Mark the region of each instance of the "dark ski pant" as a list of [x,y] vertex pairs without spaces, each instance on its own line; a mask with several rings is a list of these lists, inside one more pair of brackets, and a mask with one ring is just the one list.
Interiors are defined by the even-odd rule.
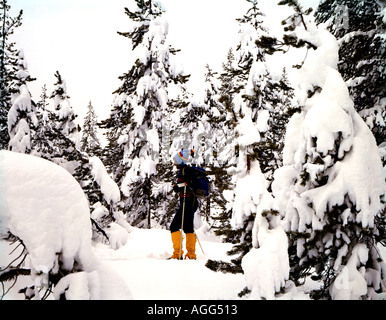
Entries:
[[[184,219],[183,230],[185,234],[192,233],[194,232],[194,214],[198,207],[198,201],[196,197],[192,195],[185,197],[185,206]],[[180,198],[180,204],[174,217],[170,225],[170,229],[171,233],[175,232],[181,229],[182,220],[183,202],[183,198]]]

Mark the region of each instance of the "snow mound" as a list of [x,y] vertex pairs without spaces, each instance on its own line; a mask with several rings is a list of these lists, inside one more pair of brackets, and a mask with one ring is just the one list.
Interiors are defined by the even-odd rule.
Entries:
[[7,229],[13,234],[21,239],[27,248],[31,258],[32,265],[35,267],[44,265],[50,270],[58,268],[58,253],[62,253],[60,260],[65,270],[72,270],[75,261],[82,264],[84,270],[92,270],[95,259],[91,251],[91,229],[88,202],[81,188],[74,178],[64,169],[51,162],[32,156],[5,151],[0,151],[0,172],[2,183],[0,191],[2,201],[0,219],[3,230]]
[[[105,292],[114,292],[105,287],[95,286],[96,280],[105,285],[110,286],[108,281],[102,281],[105,275],[100,274],[101,266],[92,249],[91,235],[92,236],[89,207],[88,202],[79,184],[66,170],[51,162],[37,157],[2,150],[0,154],[0,223],[0,233],[5,235],[9,232],[21,239],[28,252],[32,278],[42,272],[56,274],[60,271],[82,271],[77,273],[71,273],[60,280],[56,289],[62,294],[67,289],[66,298],[99,298],[101,293],[95,292],[96,288]],[[123,297],[131,297],[127,288],[121,292]]]
[[246,254],[242,261],[242,266],[248,287],[252,289],[250,299],[259,299],[263,298],[268,299],[275,299],[275,293],[280,291],[281,287],[284,287],[286,281],[289,277],[289,263],[287,250],[288,248],[288,241],[285,231],[280,227],[270,230],[265,230],[264,240],[261,243],[261,247],[257,249],[253,247],[250,252]]
[[133,299],[132,295],[122,277],[109,266],[104,263],[99,263],[95,271],[89,272],[79,272],[70,274],[60,280],[56,287],[55,286],[54,295],[55,299],[59,299],[61,295],[64,295],[67,300],[124,300]]
[[113,222],[114,223],[111,223],[107,231],[108,237],[109,237],[110,245],[113,249],[117,249],[126,244],[129,237],[129,234],[127,230],[118,224]]

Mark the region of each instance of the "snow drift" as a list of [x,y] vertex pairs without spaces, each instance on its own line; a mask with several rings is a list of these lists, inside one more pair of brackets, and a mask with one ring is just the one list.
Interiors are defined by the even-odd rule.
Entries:
[[[66,170],[49,161],[37,157],[1,150],[0,155],[0,224],[0,232],[3,236],[10,232],[15,236],[22,240],[29,254],[28,264],[33,278],[40,272],[55,274],[64,271],[70,272],[81,271],[77,274],[71,273],[59,281],[58,288],[62,290],[58,296],[76,284],[70,279],[79,279],[80,272],[91,273],[82,277],[84,283],[91,282],[81,288],[81,292],[88,294],[75,294],[76,288],[69,290],[71,294],[65,298],[75,297],[80,298],[99,298],[100,286],[102,282],[101,275],[98,271],[102,268],[92,249],[89,204],[79,184]],[[127,288],[122,292],[122,297],[130,297]]]
[[91,246],[91,230],[88,203],[80,186],[66,170],[48,161],[36,157],[5,151],[0,151],[0,167],[2,179],[1,195],[2,201],[1,219],[3,228],[7,228],[14,235],[22,239],[27,248],[30,255],[32,264],[35,268],[44,265],[50,270],[57,270],[59,263],[57,253],[61,253],[61,262],[65,270],[72,270],[75,261],[82,264],[84,270],[92,270],[96,258],[92,255]]

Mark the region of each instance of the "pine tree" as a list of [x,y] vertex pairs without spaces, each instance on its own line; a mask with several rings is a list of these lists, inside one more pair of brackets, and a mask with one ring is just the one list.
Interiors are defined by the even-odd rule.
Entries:
[[171,159],[163,159],[162,144],[162,133],[167,124],[169,105],[168,89],[169,83],[180,85],[187,81],[187,77],[172,67],[170,56],[177,52],[167,43],[167,23],[162,16],[163,11],[158,2],[137,0],[137,10],[133,12],[125,7],[125,11],[131,20],[135,22],[132,31],[119,34],[130,39],[137,58],[129,72],[120,77],[122,85],[116,92],[116,97],[110,118],[102,122],[101,127],[107,129],[108,144],[107,149],[111,153],[106,162],[115,180],[120,186],[123,196],[124,209],[129,223],[141,227],[150,227],[151,217],[155,209],[152,205],[152,198],[155,191],[154,184],[159,185],[159,179],[162,175],[162,164],[166,164]]
[[[305,12],[296,0],[280,2],[294,7],[295,13],[286,22],[286,30],[291,32],[292,43],[294,47],[307,46],[310,50],[307,57],[299,67],[298,99],[301,111],[292,117],[287,128],[284,166],[277,170],[272,188],[281,213],[284,217],[284,223],[289,239],[290,278],[298,285],[308,276],[321,282],[321,289],[313,291],[311,295],[314,299],[326,298],[339,299],[373,298],[384,289],[385,277],[384,273],[385,265],[376,247],[384,240],[384,205],[381,200],[386,188],[382,176],[382,167],[375,140],[367,126],[356,112],[345,83],[337,70],[338,54],[338,46],[334,37],[305,18]],[[323,60],[327,49],[329,53],[329,59]],[[279,44],[276,40],[270,43]]]
[[32,100],[27,84],[28,82],[33,81],[27,69],[27,64],[25,60],[23,51],[19,51],[17,64],[16,77],[12,84],[11,99],[12,106],[8,114],[8,130],[10,139],[9,144],[9,150],[24,153],[29,153],[31,149],[31,129],[37,126],[37,120],[35,111],[36,107],[34,102]]
[[285,128],[289,118],[289,112],[292,111],[294,104],[293,99],[294,95],[293,90],[289,85],[285,70],[281,76],[277,75],[272,76],[265,63],[260,62],[255,64],[249,80],[248,85],[243,95],[244,102],[243,109],[248,108],[248,111],[244,111],[245,113],[250,112],[250,116],[259,133],[255,134],[261,138],[249,146],[248,157],[249,161],[254,159],[259,161],[261,169],[270,184],[273,179],[273,172],[282,165],[282,152],[284,145]]
[[[232,209],[234,194],[234,178],[238,156],[238,147],[235,134],[240,115],[235,109],[235,105],[234,101],[235,95],[239,93],[243,85],[239,76],[241,73],[238,69],[232,47],[230,48],[227,55],[227,60],[222,66],[222,73],[218,76],[219,84],[218,93],[215,86],[212,91],[208,91],[207,103],[212,104],[218,109],[219,116],[214,118],[214,122],[219,126],[217,133],[216,140],[217,156],[220,166],[214,170],[215,179],[213,184],[218,184],[219,190],[229,190],[222,193],[219,204],[221,208],[220,214],[216,217],[215,230],[216,235],[224,237],[224,241],[229,242],[235,242],[237,237],[230,224],[230,220],[232,216]],[[221,200],[226,196],[225,202]]]
[[0,149],[7,149],[10,137],[8,131],[8,113],[12,106],[11,99],[11,83],[16,77],[15,72],[17,60],[17,51],[14,47],[15,43],[10,41],[9,37],[14,33],[15,29],[21,26],[22,12],[22,9],[16,17],[11,17],[9,14],[10,6],[6,0],[1,0],[0,3]]
[[[60,165],[63,163],[66,169],[66,163],[72,161],[69,159],[78,159],[79,155],[70,157],[66,150],[68,150],[68,145],[72,146],[72,150],[75,150],[75,146],[74,142],[70,140],[70,138],[62,133],[58,128],[61,126],[58,122],[58,115],[49,108],[49,98],[47,94],[46,84],[42,87],[41,100],[36,103],[36,116],[38,124],[32,133],[31,149],[31,153],[35,155],[54,162]],[[72,174],[74,172],[70,170]]]
[[[316,13],[317,22],[326,22],[329,30],[334,34],[339,41],[339,58],[338,69],[348,85],[350,94],[355,103],[355,107],[372,131],[379,146],[386,140],[386,102],[385,98],[386,90],[386,70],[385,63],[386,53],[385,49],[386,45],[385,39],[386,23],[384,17],[386,1],[352,1],[344,0],[334,1],[326,0],[321,2]],[[384,166],[386,163],[386,158],[384,158]]]
[[60,146],[55,143],[56,138],[57,140],[57,135],[54,129],[55,128],[54,117],[53,113],[48,108],[48,102],[47,89],[45,84],[42,88],[41,98],[36,104],[36,115],[38,123],[35,129],[32,133],[31,146],[31,154],[41,157],[45,159],[49,160],[56,154],[60,154]]
[[[220,269],[233,272],[242,272],[241,265],[242,258],[248,253],[252,246],[252,229],[256,212],[248,206],[244,206],[246,212],[240,204],[250,195],[251,199],[257,191],[250,189],[241,191],[244,182],[250,179],[258,178],[260,170],[257,154],[255,149],[256,145],[261,139],[257,121],[258,115],[257,109],[263,98],[257,92],[253,92],[259,85],[255,86],[258,68],[265,61],[264,52],[255,43],[261,36],[267,34],[267,30],[263,26],[263,15],[258,7],[258,2],[254,0],[246,0],[252,5],[242,19],[237,19],[240,23],[240,42],[236,49],[237,67],[232,64],[232,51],[228,52],[228,61],[224,66],[226,71],[222,76],[228,86],[232,87],[230,93],[234,95],[232,104],[231,95],[225,95],[220,99],[233,116],[234,129],[237,135],[237,144],[236,149],[238,162],[234,174],[234,179],[235,188],[233,200],[232,221],[238,221],[232,224],[232,231],[223,223],[228,239],[232,238],[235,244],[232,250],[227,253],[237,257],[231,260],[232,264],[210,261],[208,265],[211,269]],[[254,171],[250,168],[259,168]],[[230,80],[233,75],[234,79]]]
[[251,69],[253,63],[257,61],[264,61],[263,53],[257,46],[256,48],[255,42],[262,33],[266,33],[268,31],[262,26],[264,14],[259,9],[257,0],[245,0],[251,4],[251,6],[247,12],[242,18],[236,19],[240,24],[241,30],[240,29],[241,38],[239,44],[236,49],[236,51],[238,54],[237,61],[238,59],[238,66],[240,69],[245,82],[248,80],[249,73]]
[[64,80],[58,71],[55,74],[57,81],[55,84],[55,88],[50,97],[53,101],[54,107],[54,114],[56,121],[56,130],[63,134],[63,136],[67,137],[73,142],[74,146],[64,145],[64,150],[71,153],[74,149],[79,143],[79,137],[80,127],[76,124],[75,120],[77,116],[74,112],[69,100],[70,98],[67,93],[67,88],[66,84]]
[[76,117],[70,103],[65,82],[58,71],[55,75],[57,79],[54,90],[49,98],[53,100],[54,106],[54,111],[46,109],[48,99],[45,85],[42,90],[41,101],[37,104],[36,113],[37,124],[32,136],[32,152],[33,154],[51,161],[63,167],[73,175],[79,182],[83,179],[75,173],[85,160],[78,148],[79,140],[78,136],[80,128],[74,121]]
[[240,92],[242,85],[238,83],[239,77],[240,72],[237,70],[234,53],[232,48],[230,48],[227,55],[227,61],[222,66],[223,71],[219,77],[220,84],[219,91],[219,97],[218,101],[225,107],[227,117],[225,119],[227,126],[230,127],[235,128],[238,120],[238,117],[234,108],[234,98],[236,94]]
[[207,134],[207,142],[204,151],[205,165],[208,170],[211,182],[210,187],[210,196],[207,200],[205,211],[206,219],[216,231],[216,234],[221,235],[226,234],[226,230],[229,225],[230,214],[230,207],[223,193],[230,193],[232,188],[231,177],[233,176],[227,171],[234,167],[236,162],[234,129],[231,121],[232,117],[226,108],[220,101],[220,82],[216,79],[217,73],[213,72],[208,65],[205,77],[205,84],[204,105],[206,105],[207,122],[206,126]]
[[[231,224],[233,232],[236,236],[237,242],[228,254],[236,257],[232,259],[233,267],[237,272],[241,272],[241,262],[244,256],[249,252],[252,247],[252,230],[256,215],[256,211],[249,206],[240,205],[243,201],[248,201],[249,197],[253,198],[260,188],[259,181],[260,167],[256,149],[257,143],[261,141],[261,135],[259,131],[258,119],[259,115],[256,108],[263,99],[257,92],[252,92],[259,87],[259,79],[262,75],[258,74],[260,66],[264,64],[265,58],[264,53],[255,43],[257,39],[268,32],[263,26],[263,22],[264,16],[258,7],[258,2],[255,0],[246,0],[252,5],[242,19],[236,19],[240,22],[241,36],[240,43],[236,50],[238,59],[237,68],[239,72],[238,76],[241,80],[242,85],[235,96],[235,103],[234,107],[238,115],[238,121],[235,129],[237,136],[237,140],[238,160],[234,180],[235,187],[233,205]],[[244,183],[251,180],[256,179],[256,188],[252,189],[243,189]]]
[[97,134],[98,134],[97,129],[97,116],[90,100],[88,107],[88,111],[84,120],[83,131],[80,148],[84,152],[85,152],[91,156],[96,155],[100,153],[100,143]]
[[221,160],[221,152],[225,146],[227,141],[225,134],[225,128],[224,123],[225,117],[224,113],[225,109],[219,101],[219,93],[218,86],[214,83],[216,75],[208,65],[206,67],[207,70],[205,76],[205,88],[204,103],[207,107],[208,123],[209,129],[208,144],[209,148],[204,151],[208,154],[205,158],[206,167],[210,170],[210,177],[212,182],[210,186],[210,196],[208,206],[208,212],[206,212],[207,221],[213,216],[215,219],[223,214],[226,202],[223,195],[224,187],[227,183],[229,177],[226,174],[225,164]]

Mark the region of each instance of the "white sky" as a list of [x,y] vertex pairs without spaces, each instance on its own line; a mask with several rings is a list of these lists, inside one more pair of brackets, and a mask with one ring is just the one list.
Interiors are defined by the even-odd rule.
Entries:
[[[39,100],[42,86],[46,84],[50,95],[55,81],[54,73],[58,70],[66,81],[71,104],[82,123],[89,100],[91,100],[101,120],[108,116],[113,98],[112,92],[118,88],[121,83],[118,77],[129,70],[131,45],[129,40],[117,34],[117,31],[127,32],[130,21],[124,12],[124,7],[132,7],[134,0],[19,0],[8,0],[11,7],[11,14],[15,15],[19,10],[23,9],[23,24],[16,32],[11,40],[17,42],[17,47],[24,50],[30,74],[38,79],[28,85],[35,101]],[[207,63],[214,69],[219,71],[229,49],[238,39],[238,23],[234,20],[243,16],[249,6],[248,2],[241,0],[162,0],[169,24],[169,41],[173,47],[183,50],[177,55],[186,73],[192,75],[189,87],[194,93],[200,93],[204,68]],[[262,10],[265,3],[273,4],[273,0],[262,0]],[[320,0],[302,0],[313,5]]]

